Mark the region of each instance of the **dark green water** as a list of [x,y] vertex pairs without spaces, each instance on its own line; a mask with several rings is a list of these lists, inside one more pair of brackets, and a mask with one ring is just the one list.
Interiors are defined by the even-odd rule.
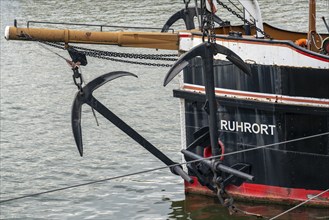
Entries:
[[[97,127],[90,108],[83,107],[84,158],[80,158],[73,139],[70,122],[71,106],[76,89],[72,81],[71,70],[63,60],[35,43],[29,42],[9,42],[1,38],[1,104],[0,108],[1,134],[0,158],[1,172],[1,200],[52,189],[111,177],[162,166],[160,162],[100,116],[97,117],[101,126]],[[212,198],[200,196],[184,196],[183,181],[166,170],[123,178],[101,183],[0,204],[0,219],[7,219],[231,219],[255,219],[250,217],[232,216]],[[163,79],[168,69],[124,64],[88,58],[89,64],[82,71],[87,82],[103,73],[118,70],[130,71],[138,75],[139,79],[123,78],[110,83],[96,91],[95,96],[155,145],[176,161],[181,161],[180,148],[180,135],[179,100],[172,98],[172,89],[178,88],[178,80],[166,87],[162,87]],[[182,1],[165,0],[157,1],[97,1],[51,0],[47,1],[35,0],[1,0],[1,33],[7,25],[12,25],[14,18],[18,19],[19,26],[25,26],[26,21],[34,20],[64,22],[99,23],[104,24],[160,27],[169,16],[183,7]],[[307,1],[284,1],[274,2],[267,0],[260,3],[263,13],[264,20],[279,27],[303,31],[308,28],[305,17]],[[281,219],[314,219],[329,215],[328,210],[300,208]],[[242,208],[271,217],[289,208],[288,207],[250,204],[240,204]],[[105,50],[141,53],[158,53],[154,50],[110,47],[99,47]],[[328,1],[319,1],[319,9],[318,16],[328,16]],[[226,18],[227,12],[221,9],[218,15]],[[325,30],[319,19],[319,30]],[[55,51],[66,57],[69,56],[61,51]],[[173,53],[164,50],[160,53]]]

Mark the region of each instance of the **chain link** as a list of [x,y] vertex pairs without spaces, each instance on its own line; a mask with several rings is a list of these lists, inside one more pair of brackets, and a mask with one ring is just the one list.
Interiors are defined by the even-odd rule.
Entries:
[[231,216],[234,213],[236,213],[235,208],[234,204],[233,206],[234,201],[231,195],[226,192],[225,188],[222,183],[223,183],[222,179],[217,172],[213,171],[214,177],[213,176],[213,181],[216,186],[217,193],[216,193],[219,200],[221,204],[229,210]]
[[[203,20],[202,29],[203,35],[202,39],[204,42],[204,38],[207,37],[209,43],[214,43],[216,42],[215,31],[214,12],[210,11],[210,13],[207,13],[206,5],[204,3],[203,8],[203,12],[202,16],[203,16],[202,22]],[[210,4],[211,11],[213,8],[213,3],[212,1],[208,4]]]
[[221,204],[222,205],[228,209],[230,215],[237,214],[235,213],[240,213],[247,216],[253,216],[259,218],[264,218],[263,216],[257,213],[253,213],[251,212],[245,211],[239,208],[234,205],[234,200],[232,196],[225,190],[225,186],[222,183],[222,178],[218,176],[218,175],[215,171],[213,180],[216,187],[217,192],[216,193],[219,200]]
[[[216,43],[215,30],[214,14],[216,12],[211,12],[210,15],[209,19],[210,21],[210,42],[212,43]],[[211,10],[213,10],[213,1],[211,0],[210,3],[211,1],[210,6]]]
[[219,0],[217,0],[217,3],[227,10],[228,11],[244,22],[251,26],[254,26],[256,30],[257,31],[264,35],[266,38],[270,38],[271,40],[271,36],[266,33],[266,32],[254,25],[254,23],[252,23],[246,19],[244,18],[239,14],[231,8],[229,7],[225,4]]
[[82,87],[83,81],[81,72],[79,71],[79,67],[77,66],[72,68],[73,72],[73,75],[72,75],[74,83],[77,87],[80,92],[82,93]]

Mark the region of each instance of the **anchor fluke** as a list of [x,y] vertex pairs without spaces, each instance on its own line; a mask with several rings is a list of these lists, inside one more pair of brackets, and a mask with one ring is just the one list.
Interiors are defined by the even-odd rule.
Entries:
[[231,50],[226,47],[223,46],[218,44],[213,44],[214,48],[214,55],[216,55],[218,53],[222,54],[227,55],[226,58],[239,68],[245,73],[248,75],[251,75],[251,71],[250,69],[240,57],[241,56],[239,56]]
[[92,92],[106,83],[120,77],[125,76],[133,76],[137,78],[138,78],[138,76],[132,73],[123,71],[116,71],[105,74],[104,74],[94,79],[87,84],[83,89],[84,90],[87,92],[88,90],[88,94],[92,94]]
[[131,73],[122,71],[118,71],[114,72],[111,72],[103,75],[96,78],[90,82],[84,87],[83,86],[82,90],[77,92],[75,98],[73,102],[71,116],[71,121],[72,129],[75,141],[79,152],[81,157],[83,156],[83,144],[82,140],[81,119],[81,113],[82,105],[85,103],[90,102],[95,99],[92,96],[92,92],[106,83],[120,77],[125,76],[132,76],[137,77],[137,76]]
[[72,129],[74,137],[79,153],[82,158],[83,155],[83,147],[82,140],[81,121],[81,110],[82,104],[83,104],[81,99],[78,91],[78,93],[77,93],[72,106],[71,117],[71,121]]
[[181,60],[181,62],[176,62],[175,65],[173,65],[169,72],[166,76],[164,82],[163,86],[164,85],[165,86],[177,75],[189,64],[186,60]]
[[188,61],[197,56],[201,56],[204,55],[204,49],[205,44],[202,44],[197,46],[179,58],[179,60],[175,62],[173,66],[170,69],[165,77],[164,83],[163,85],[165,86],[177,75],[189,64]]
[[230,56],[225,57],[239,68],[245,73],[250,76],[251,75],[251,71],[249,67],[240,59],[240,57],[233,56],[229,55]]
[[[172,15],[167,21],[163,27],[161,31],[162,32],[168,32],[171,26],[179,20],[181,19],[184,21],[186,29],[189,30],[195,29],[194,18],[198,16],[198,15],[202,15],[202,10],[199,8],[190,7],[181,10]],[[225,22],[216,15],[214,15],[213,17],[215,24],[216,22],[219,26],[223,26],[228,24],[228,22]],[[206,10],[206,14],[208,15],[211,13],[207,11]]]

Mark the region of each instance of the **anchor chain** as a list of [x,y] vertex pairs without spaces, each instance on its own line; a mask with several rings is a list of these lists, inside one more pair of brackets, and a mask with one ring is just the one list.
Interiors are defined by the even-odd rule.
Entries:
[[82,73],[81,75],[80,67],[74,63],[72,62],[73,63],[72,67],[73,75],[72,75],[74,83],[77,87],[80,93],[84,92],[83,91],[82,88],[83,82]]
[[[212,11],[209,12],[211,13],[206,13],[207,10],[204,2],[203,17],[202,22],[203,20],[202,29],[203,34],[202,39],[204,43],[204,38],[207,37],[209,43],[216,43],[215,30],[214,13],[216,12]],[[210,4],[211,10],[213,9],[213,4],[212,0],[210,2]]]
[[231,215],[236,212],[233,205],[234,200],[233,200],[232,196],[227,193],[223,184],[223,180],[222,177],[219,177],[217,172],[216,172],[213,170],[214,177],[213,178],[214,183],[216,186],[217,193],[216,194],[221,204],[222,205],[227,208],[228,208],[230,215]]
[[123,58],[141,59],[158,60],[173,61],[177,61],[177,58],[171,58],[169,57],[177,56],[177,54],[141,54],[114,52],[105,51],[92,49],[75,46],[72,47],[81,51],[79,52],[86,53],[86,55],[88,55],[92,53],[101,55],[106,56],[118,57]]
[[210,17],[209,15],[210,21],[210,30],[209,28],[210,34],[209,32],[210,36],[209,42],[214,43],[216,43],[215,30],[214,32],[215,28],[214,15],[214,13],[210,13]]
[[[102,59],[104,59],[117,62],[129,63],[134,64],[151,66],[164,67],[170,67],[173,65],[169,64],[157,63],[145,62],[128,60],[118,59],[117,58],[139,59],[151,60],[166,61],[177,61],[177,58],[173,58],[178,55],[176,54],[144,54],[128,53],[124,53],[105,51],[75,46],[69,46],[74,49],[79,53],[92,57]],[[66,50],[65,45],[61,43],[43,41],[39,41],[39,42],[49,46],[64,50]]]
[[[75,63],[76,62],[71,61],[67,61],[68,64],[72,67],[73,75],[72,75],[74,83],[77,86],[79,94],[82,95],[83,95],[83,87],[84,81],[83,79],[79,61]],[[91,107],[92,112],[97,126],[99,126],[99,122],[98,121],[97,116],[93,107]]]
[[[96,58],[109,60],[111,61],[127,63],[141,65],[151,66],[162,67],[170,67],[173,65],[171,64],[165,64],[157,63],[143,62],[137,61],[125,60],[113,58],[107,56],[100,53],[86,52],[81,52],[84,54],[88,56]],[[165,59],[158,58],[155,60],[163,60]],[[172,58],[169,58],[165,60],[170,60],[170,62]],[[140,58],[138,59],[142,59],[144,58]],[[135,59],[137,59],[136,57]]]
[[244,18],[239,14],[231,8],[219,0],[217,0],[217,3],[220,5],[228,11],[244,22],[251,26],[254,26],[256,30],[257,31],[264,35],[267,38],[272,39],[271,36],[261,29],[254,25],[256,24],[252,23],[246,19]]
[[216,194],[222,206],[226,207],[228,210],[230,215],[240,213],[247,216],[254,216],[258,218],[263,218],[265,217],[261,215],[256,213],[248,212],[236,207],[234,204],[234,200],[232,196],[225,190],[225,187],[223,183],[223,178],[219,176],[217,172],[213,171],[214,176],[213,179],[214,183],[216,186],[216,190],[217,190]]

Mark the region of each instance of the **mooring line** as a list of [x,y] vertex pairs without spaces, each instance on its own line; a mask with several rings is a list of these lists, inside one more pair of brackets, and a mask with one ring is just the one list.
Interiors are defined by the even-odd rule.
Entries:
[[132,173],[103,179],[89,182],[85,183],[68,186],[66,187],[49,190],[37,193],[30,194],[18,197],[10,198],[11,199],[0,200],[0,204],[22,199],[26,198],[54,192],[61,191],[68,189],[76,188],[82,186],[90,185],[103,182],[122,178],[146,173],[164,169],[171,168],[175,166],[185,165],[193,163],[202,161],[203,160],[208,160],[218,158],[222,156],[225,156],[232,155],[245,152],[250,151],[266,148],[271,146],[294,142],[302,140],[309,139],[321,136],[329,135],[329,132],[325,132],[327,133],[323,133],[295,139],[290,140],[276,143],[274,144],[270,144],[257,147],[239,151],[232,152],[206,158],[195,160],[193,160],[168,166],[164,166],[156,168],[146,170]]
[[313,196],[299,204],[279,214],[269,219],[269,220],[273,220],[286,214],[301,206],[314,199],[322,195],[327,192],[329,192],[329,189],[328,189],[324,191],[323,191],[320,193],[314,196]]
[[307,139],[309,139],[321,136],[329,135],[329,132],[324,132],[326,133],[322,133],[314,135],[298,138],[286,141],[279,142],[271,144],[260,146],[248,149],[237,151],[226,153],[220,155],[212,156],[204,159],[214,159],[219,158],[223,156],[227,156],[237,154],[246,152],[251,151],[262,149],[273,146],[277,145],[281,145],[283,144],[295,142]]
[[107,181],[118,179],[130,176],[146,173],[151,172],[158,170],[164,169],[169,167],[171,166],[163,166],[165,167],[160,167],[132,173],[118,176],[108,178],[99,180],[92,181],[90,182],[73,185],[65,187],[41,192],[22,196],[9,199],[1,200],[0,199],[0,204],[16,200],[19,200],[24,198],[37,196],[40,195],[54,192],[61,191],[82,186],[90,185]]

